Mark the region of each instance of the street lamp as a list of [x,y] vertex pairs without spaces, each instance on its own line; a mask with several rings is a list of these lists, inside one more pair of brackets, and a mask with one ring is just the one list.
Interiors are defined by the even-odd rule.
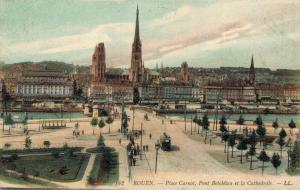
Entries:
[[134,145],[130,143],[127,145],[127,151],[128,167],[129,177],[128,175],[129,179],[130,182],[132,177],[131,168],[133,160],[133,153]]
[[159,141],[157,141],[156,145],[155,143],[156,155],[155,168],[155,175],[157,171],[157,165],[158,155],[158,151],[160,148],[161,147]]

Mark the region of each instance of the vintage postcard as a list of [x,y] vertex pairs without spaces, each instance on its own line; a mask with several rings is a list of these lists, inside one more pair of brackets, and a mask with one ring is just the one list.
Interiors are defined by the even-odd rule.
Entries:
[[300,190],[300,0],[294,0],[62,0],[0,0],[0,189],[152,189],[253,190]]

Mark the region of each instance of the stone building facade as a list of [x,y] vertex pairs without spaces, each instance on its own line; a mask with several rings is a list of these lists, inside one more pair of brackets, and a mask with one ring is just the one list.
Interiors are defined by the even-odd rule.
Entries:
[[57,71],[39,70],[34,71],[27,71],[22,74],[22,76],[17,79],[16,84],[15,97],[28,100],[51,99],[55,100],[56,99],[60,99],[71,98],[73,95],[73,82],[70,77],[66,76],[64,73]]

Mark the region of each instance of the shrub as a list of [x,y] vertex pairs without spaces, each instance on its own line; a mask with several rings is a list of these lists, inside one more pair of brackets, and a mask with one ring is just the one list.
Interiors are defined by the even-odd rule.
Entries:
[[97,145],[97,146],[101,147],[105,147],[104,138],[101,134],[98,140]]
[[15,160],[19,159],[19,156],[18,155],[14,153],[14,154],[11,155],[11,157],[14,161]]
[[52,155],[54,158],[59,158],[60,157],[60,153],[58,151],[54,151],[53,150]]
[[70,148],[67,152],[67,154],[69,158],[76,157],[76,155],[75,155],[73,150],[71,149]]

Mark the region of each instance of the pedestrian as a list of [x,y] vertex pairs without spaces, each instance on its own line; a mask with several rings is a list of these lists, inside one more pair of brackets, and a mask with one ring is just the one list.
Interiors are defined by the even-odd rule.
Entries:
[[136,164],[136,160],[137,159],[133,158],[133,166],[137,165]]
[[84,135],[84,130],[82,130],[82,135]]
[[146,152],[148,152],[148,145],[145,146]]
[[121,139],[119,139],[119,145],[121,145]]
[[149,139],[151,140],[152,136],[151,132],[149,135]]
[[137,145],[137,149],[136,147],[137,153],[138,156],[140,153],[140,148],[138,144]]
[[143,145],[143,151],[145,151],[145,145]]
[[211,145],[211,139],[209,139],[209,145]]

